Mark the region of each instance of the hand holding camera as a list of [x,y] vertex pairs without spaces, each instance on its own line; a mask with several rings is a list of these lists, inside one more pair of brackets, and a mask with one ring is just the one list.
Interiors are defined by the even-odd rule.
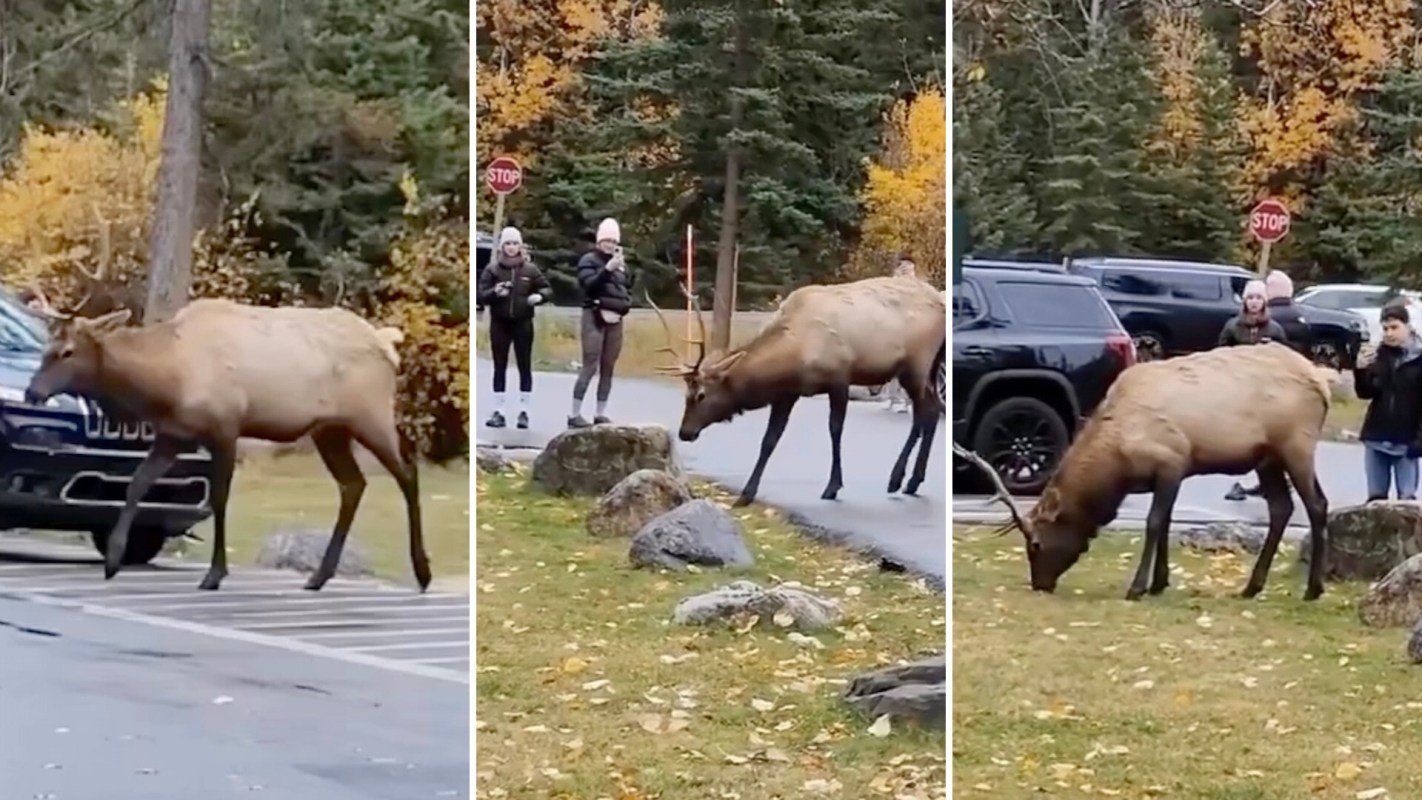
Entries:
[[494,290],[497,297],[506,297],[510,295],[511,291],[511,282],[505,281],[497,284]]
[[1377,345],[1370,342],[1362,345],[1358,354],[1355,365],[1357,369],[1365,369],[1373,364],[1376,359],[1377,351]]

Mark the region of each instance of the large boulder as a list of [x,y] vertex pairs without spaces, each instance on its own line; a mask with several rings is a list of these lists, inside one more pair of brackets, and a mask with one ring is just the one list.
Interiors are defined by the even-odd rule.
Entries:
[[684,504],[649,521],[632,539],[629,552],[629,560],[638,567],[684,570],[688,564],[715,567],[747,567],[754,564],[754,558],[747,547],[739,522],[718,505],[706,499],[698,499]]
[[824,629],[837,623],[843,615],[838,602],[820,597],[803,589],[786,586],[778,586],[766,589],[751,581],[740,580],[711,591],[683,598],[674,609],[673,621],[679,624],[693,625],[731,618],[741,614],[753,614],[759,616],[759,624],[808,631]]
[[[330,530],[294,529],[278,529],[265,540],[255,560],[259,566],[275,569],[288,569],[304,573],[313,573],[322,560],[331,535]],[[347,539],[337,566],[336,575],[344,577],[360,577],[374,574],[373,567],[364,549],[357,541]]]
[[1422,617],[1419,617],[1412,631],[1407,647],[1407,653],[1413,663],[1418,664],[1422,664]]
[[634,535],[653,519],[693,499],[691,492],[683,480],[661,470],[644,469],[634,472],[621,480],[601,498],[586,518],[586,527],[591,535],[601,537],[628,537]]
[[490,474],[499,474],[510,472],[514,469],[514,464],[507,456],[491,448],[476,447],[476,465],[478,472]]
[[1381,579],[1369,586],[1358,606],[1359,616],[1363,624],[1374,627],[1401,627],[1411,625],[1422,616],[1422,554],[1409,558],[1391,570]]
[[1202,526],[1187,528],[1171,534],[1182,545],[1201,552],[1214,553],[1256,554],[1261,550],[1266,530],[1241,522],[1215,522]]
[[902,665],[877,670],[854,678],[846,688],[844,698],[851,706],[871,720],[888,714],[892,721],[909,721],[926,728],[946,728],[946,669],[945,656],[939,655]]
[[[1422,506],[1409,502],[1390,502],[1383,501],[1343,508],[1331,513],[1327,525],[1328,548],[1326,577],[1331,580],[1377,580],[1411,556],[1422,553]],[[1307,565],[1310,557],[1310,536],[1305,535],[1300,546],[1300,560]]]
[[642,469],[662,470],[678,478],[682,476],[670,432],[661,425],[618,425],[606,424],[566,430],[555,435],[533,461],[531,481],[544,490],[556,494],[602,495],[632,473]]

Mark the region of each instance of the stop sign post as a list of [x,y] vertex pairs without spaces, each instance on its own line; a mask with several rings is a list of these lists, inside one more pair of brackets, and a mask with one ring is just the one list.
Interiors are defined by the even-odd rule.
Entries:
[[1261,275],[1266,272],[1272,244],[1283,239],[1289,232],[1291,225],[1291,216],[1289,210],[1280,200],[1270,198],[1261,201],[1251,210],[1248,222],[1249,233],[1261,243],[1258,269]]
[[494,223],[495,246],[491,249],[490,264],[494,263],[501,249],[498,239],[503,227],[504,208],[506,196],[521,188],[523,177],[521,165],[514,158],[507,156],[498,156],[489,162],[485,169],[485,183],[496,196]]

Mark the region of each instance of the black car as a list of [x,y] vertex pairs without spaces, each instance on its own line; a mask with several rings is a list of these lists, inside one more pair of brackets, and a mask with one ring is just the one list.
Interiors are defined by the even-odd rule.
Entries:
[[[1238,314],[1244,286],[1258,275],[1240,266],[1153,259],[1121,258],[1088,258],[1069,261],[1069,272],[1090,278],[1101,287],[1102,293],[1135,343],[1140,360],[1150,360],[1212,349],[1217,346],[1220,333],[1227,322]],[[1369,338],[1365,319],[1352,312],[1310,308],[1305,315],[1310,337],[1310,357],[1318,363],[1338,368],[1351,365],[1362,343]]]
[[[1112,382],[1136,360],[1133,343],[1092,280],[1068,274],[1060,265],[985,261],[965,259],[962,283],[952,286],[953,411],[953,440],[976,453],[995,467],[1008,489],[1016,494],[1038,494],[1054,470],[1078,429],[1104,397]],[[960,480],[974,480],[974,474],[955,461]]]
[[[103,553],[109,533],[125,501],[128,484],[155,437],[149,424],[121,423],[105,417],[91,401],[65,395],[56,396],[41,407],[24,403],[24,392],[39,364],[50,334],[10,293],[0,288],[0,529],[48,530],[89,532],[97,549]],[[211,473],[211,456],[202,448],[192,447],[183,452],[172,469],[149,492],[141,505],[125,551],[125,563],[145,564],[159,553],[168,538],[181,535],[210,515],[209,496]]]

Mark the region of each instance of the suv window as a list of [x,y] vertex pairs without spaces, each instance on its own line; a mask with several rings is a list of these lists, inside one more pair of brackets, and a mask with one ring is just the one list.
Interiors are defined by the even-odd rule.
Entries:
[[962,283],[952,285],[952,319],[955,326],[975,319],[983,313],[983,305],[980,294],[975,285],[965,279]]
[[1110,291],[1139,296],[1156,296],[1166,294],[1167,290],[1160,280],[1160,275],[1144,270],[1108,269],[1103,271],[1101,278],[1101,286]]
[[1218,276],[1210,274],[1199,274],[1183,272],[1170,273],[1167,279],[1171,294],[1176,298],[1194,300],[1218,300],[1223,297],[1222,288],[1222,282]]
[[1029,326],[1094,329],[1099,330],[1117,328],[1117,322],[1113,313],[1094,287],[1076,284],[1001,281],[998,286],[1009,312],[1016,321]]

